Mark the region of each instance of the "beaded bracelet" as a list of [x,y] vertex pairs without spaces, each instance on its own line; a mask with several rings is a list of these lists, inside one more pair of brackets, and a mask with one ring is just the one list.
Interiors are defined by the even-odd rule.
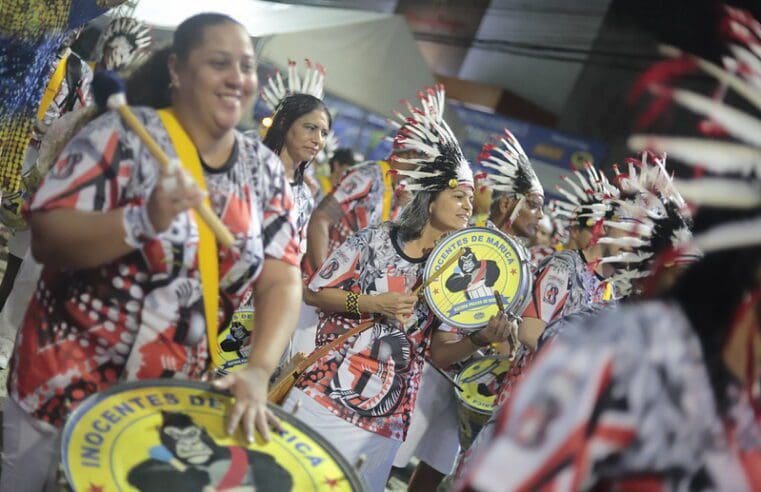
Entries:
[[358,301],[360,295],[353,292],[347,292],[345,304],[346,312],[355,314],[359,315],[360,313]]

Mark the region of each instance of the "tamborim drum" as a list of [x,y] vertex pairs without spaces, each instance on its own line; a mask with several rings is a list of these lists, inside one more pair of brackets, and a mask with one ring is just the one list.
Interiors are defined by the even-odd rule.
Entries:
[[444,323],[467,332],[477,331],[486,325],[490,317],[496,315],[499,311],[494,294],[495,290],[501,294],[506,311],[520,315],[529,301],[532,280],[528,252],[514,240],[497,230],[483,227],[474,227],[461,230],[445,237],[431,253],[424,271],[424,281],[443,266],[451,256],[463,252],[457,262],[451,265],[425,289],[425,297],[429,306]]
[[304,424],[278,407],[269,406],[282,422],[284,433],[273,432],[271,442],[264,444],[259,437],[254,444],[248,444],[240,431],[230,437],[225,430],[225,420],[232,398],[202,383],[163,379],[126,383],[89,397],[72,414],[63,429],[62,462],[68,482],[77,491],[188,491],[192,490],[323,491],[361,491],[365,489],[357,474],[335,449]]
[[458,402],[459,435],[461,447],[465,450],[469,448],[483,426],[489,419],[496,403],[499,389],[510,367],[510,362],[506,357],[489,356],[473,361],[466,365],[455,378],[455,381],[463,391],[455,390]]
[[212,349],[217,351],[222,362],[221,368],[217,366],[216,371],[221,374],[225,374],[239,370],[247,365],[251,348],[250,341],[251,334],[254,328],[255,315],[253,307],[242,307],[233,313],[230,324],[218,334],[217,342]]

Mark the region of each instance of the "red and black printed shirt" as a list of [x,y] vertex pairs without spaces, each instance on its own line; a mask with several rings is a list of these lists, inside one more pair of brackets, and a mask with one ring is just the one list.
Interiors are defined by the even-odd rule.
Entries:
[[378,162],[369,162],[355,167],[341,179],[331,195],[341,207],[343,214],[340,220],[331,226],[329,230],[329,253],[339,246],[350,236],[356,232],[367,227],[377,225],[383,222],[384,194],[390,193],[391,206],[387,220],[396,220],[402,208],[398,195],[391,190],[386,190],[382,168]]
[[[404,327],[397,321],[384,318],[378,320],[375,325],[349,340],[341,347],[332,351],[309,368],[297,382],[296,386],[336,415],[361,428],[391,439],[401,440],[405,438],[419,388],[424,357],[429,348],[432,331],[438,323],[424,302],[418,302],[411,318]],[[411,292],[421,278],[425,259],[413,259],[404,255],[391,224],[387,223],[364,229],[352,236],[332,253],[312,279],[308,287],[314,292],[324,288],[337,288],[365,295],[375,295],[387,292]],[[321,312],[316,338],[317,346],[321,346],[335,339],[360,322],[342,313]]]
[[[62,270],[46,266],[30,303],[16,345],[9,382],[9,393],[20,406],[34,417],[61,426],[70,410],[86,397],[119,381],[163,377],[196,378],[206,369],[207,351],[204,306],[198,263],[198,230],[190,211],[177,216],[168,229],[142,247],[110,263],[95,268]],[[259,142],[236,132],[236,143],[227,164],[218,170],[204,169],[212,207],[236,238],[235,249],[218,245],[219,271],[219,326],[224,326],[261,271],[265,255],[297,266],[299,257],[295,215],[291,193],[278,158]],[[69,208],[89,212],[104,212],[147,201],[159,177],[158,165],[134,133],[126,128],[116,113],[111,112],[93,121],[69,142],[28,206],[30,213]],[[136,109],[137,116],[171,158],[177,155],[155,110]]]

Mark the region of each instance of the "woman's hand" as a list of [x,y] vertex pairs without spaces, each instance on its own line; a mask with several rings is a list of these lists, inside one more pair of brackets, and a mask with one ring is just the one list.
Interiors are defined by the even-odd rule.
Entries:
[[267,407],[267,390],[270,376],[266,370],[255,366],[247,366],[246,368],[230,374],[213,382],[213,386],[218,389],[230,391],[235,399],[228,415],[226,429],[229,435],[233,434],[240,423],[248,442],[254,442],[254,430],[258,431],[266,443],[270,440],[270,426],[278,431],[283,431],[279,421]]
[[166,230],[177,215],[201,204],[204,198],[204,194],[191,179],[187,177],[183,169],[177,166],[172,170],[162,169],[159,179],[146,204],[149,217],[156,233],[160,233]]
[[515,320],[510,321],[504,313],[501,312],[496,315],[491,317],[485,328],[471,335],[471,339],[475,345],[484,346],[494,343],[511,342],[511,334],[517,330],[517,324]]
[[[397,320],[404,324],[411,315],[414,307],[418,300],[417,296],[408,293],[390,292],[372,296],[361,296],[359,301],[360,307],[360,311],[364,312],[368,311],[381,314],[389,318]],[[364,308],[363,302],[367,304],[367,309]]]

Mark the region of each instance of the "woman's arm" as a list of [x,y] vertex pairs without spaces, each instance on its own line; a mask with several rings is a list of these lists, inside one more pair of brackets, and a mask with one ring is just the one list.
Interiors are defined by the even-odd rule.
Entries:
[[[61,268],[90,268],[111,262],[131,252],[136,246],[128,244],[127,228],[131,227],[133,215],[125,222],[126,207],[105,211],[88,211],[69,208],[56,208],[49,210],[31,211],[29,221],[32,234],[31,248],[34,258],[40,263]],[[166,230],[176,215],[201,203],[204,197],[196,185],[186,186],[181,176],[182,170],[179,169],[171,173],[162,172],[158,181],[145,206],[149,224],[141,224],[153,230],[151,234],[157,234]]]
[[333,196],[329,195],[324,198],[313,212],[310,218],[307,229],[307,246],[306,257],[312,269],[315,270],[321,265],[328,256],[329,240],[329,229],[331,224],[340,220],[343,213],[340,205]]
[[505,342],[509,340],[511,330],[515,330],[515,322],[508,321],[506,316],[501,313],[491,318],[485,328],[469,336],[461,337],[455,333],[436,330],[433,335],[431,343],[431,362],[438,367],[444,368],[468,358],[479,349],[486,347],[493,343]]
[[[416,296],[406,293],[389,292],[376,295],[358,295],[358,306],[361,314],[378,314],[404,322],[412,313],[414,307],[418,300]],[[305,293],[305,302],[323,311],[334,312],[346,312],[346,300],[349,293],[343,289],[335,288],[323,288],[316,292],[306,288]]]
[[301,304],[301,281],[299,269],[283,261],[267,258],[262,271],[254,286],[254,293],[256,324],[251,336],[251,350],[247,367],[214,382],[217,388],[230,390],[235,398],[235,403],[228,414],[227,432],[233,434],[240,421],[248,441],[253,442],[255,428],[267,442],[270,438],[270,426],[280,429],[278,421],[267,407],[267,391],[270,377],[276,368],[297,323]]

